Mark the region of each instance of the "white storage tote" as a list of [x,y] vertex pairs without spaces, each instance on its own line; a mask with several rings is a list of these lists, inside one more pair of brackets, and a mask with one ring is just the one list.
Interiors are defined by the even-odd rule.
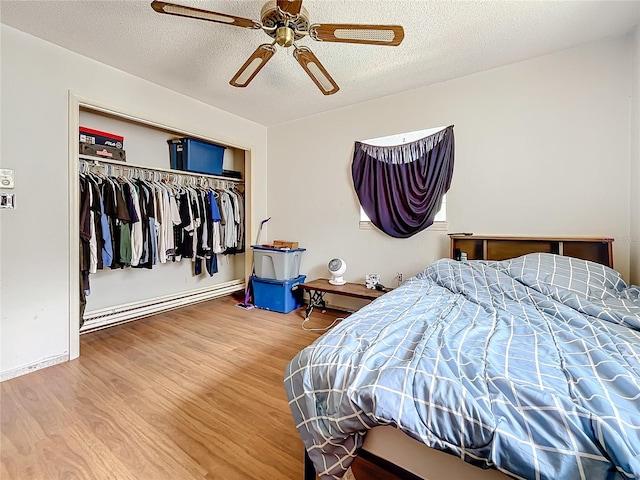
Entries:
[[252,245],[255,268],[255,276],[261,278],[278,280],[283,281],[297,278],[299,275],[302,253],[307,250],[303,248],[293,249],[282,249]]

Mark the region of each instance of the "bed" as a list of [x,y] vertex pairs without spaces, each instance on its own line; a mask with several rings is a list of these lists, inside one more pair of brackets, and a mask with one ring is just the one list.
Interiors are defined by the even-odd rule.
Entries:
[[[502,261],[471,261],[439,260],[399,287],[359,310],[299,353],[289,362],[284,380],[292,415],[313,466],[322,480],[342,478],[362,449],[368,434],[386,427],[421,447],[453,455],[474,467],[492,470],[493,478],[558,479],[613,479],[640,478],[640,288],[627,285],[615,270],[589,261],[543,253]],[[429,478],[422,471],[417,478]]]

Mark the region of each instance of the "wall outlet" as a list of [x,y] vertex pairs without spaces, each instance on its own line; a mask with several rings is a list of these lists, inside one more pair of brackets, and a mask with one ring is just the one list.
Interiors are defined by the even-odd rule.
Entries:
[[403,273],[399,272],[398,272],[396,276],[396,281],[397,279],[398,286],[402,284],[403,280]]

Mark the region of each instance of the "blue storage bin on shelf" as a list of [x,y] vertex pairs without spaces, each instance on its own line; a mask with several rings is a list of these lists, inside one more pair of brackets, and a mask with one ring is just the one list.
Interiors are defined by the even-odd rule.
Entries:
[[180,139],[174,139],[166,141],[169,145],[170,157],[170,169],[180,170],[184,170],[183,161],[183,156],[184,148]]
[[306,275],[301,275],[296,278],[290,280],[282,281],[251,276],[251,280],[253,288],[254,305],[259,308],[282,313],[288,313],[302,306],[303,304],[303,290],[297,287],[306,280]]
[[198,173],[213,175],[223,175],[223,160],[226,147],[210,143],[193,138],[186,137],[178,139],[168,140],[170,152],[170,164],[172,169],[176,169]]

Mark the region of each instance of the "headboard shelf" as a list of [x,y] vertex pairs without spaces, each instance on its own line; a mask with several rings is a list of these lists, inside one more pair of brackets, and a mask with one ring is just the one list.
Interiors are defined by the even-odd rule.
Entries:
[[458,260],[461,252],[467,253],[467,260],[503,260],[516,257],[530,253],[550,253],[584,259],[599,263],[613,268],[613,260],[612,245],[613,239],[609,238],[587,237],[541,237],[486,235],[450,235],[450,257]]

